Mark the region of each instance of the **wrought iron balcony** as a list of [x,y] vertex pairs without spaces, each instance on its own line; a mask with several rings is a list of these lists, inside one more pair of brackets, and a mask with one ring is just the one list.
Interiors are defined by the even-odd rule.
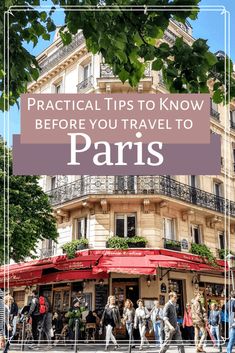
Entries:
[[89,76],[88,78],[80,82],[77,86],[77,92],[79,92],[87,90],[93,87],[93,76]]
[[163,39],[170,44],[174,44],[177,38],[177,37],[171,30],[167,29],[166,29],[163,36]]
[[215,110],[211,107],[210,111],[210,115],[217,120],[220,121],[220,113],[219,112]]
[[[100,78],[118,78],[118,76],[115,76],[113,72],[111,67],[107,64],[100,64]],[[150,63],[148,63],[145,69],[144,73],[144,77],[151,77],[151,68]]]
[[51,257],[54,255],[55,251],[55,249],[53,248],[42,248],[40,251],[40,259]]
[[166,196],[175,199],[191,204],[209,209],[217,212],[229,214],[235,217],[235,202],[230,201],[216,195],[174,180],[164,176],[130,176],[124,177],[124,182],[117,177],[109,176],[88,176],[68,184],[65,184],[48,192],[52,205],[57,205],[88,195],[124,194],[154,194]]
[[78,48],[81,44],[85,42],[84,36],[83,35],[81,31],[80,33],[76,34],[73,39],[71,43],[69,45],[60,47],[51,55],[47,57],[41,61],[39,61],[39,65],[41,69],[41,74],[43,74],[48,71],[59,63],[70,54]]

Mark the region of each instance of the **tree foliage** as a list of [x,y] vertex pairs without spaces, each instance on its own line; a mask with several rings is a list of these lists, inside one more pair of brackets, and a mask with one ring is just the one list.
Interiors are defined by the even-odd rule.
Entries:
[[[31,256],[36,249],[37,244],[39,240],[48,239],[56,240],[57,236],[55,217],[53,217],[51,208],[48,197],[43,191],[38,183],[39,177],[35,176],[16,176],[12,175],[12,152],[5,146],[4,141],[0,138],[0,228],[0,265],[8,261],[8,257],[17,262],[22,260],[26,257]],[[4,238],[4,229],[5,231],[5,241]],[[9,168],[6,167],[9,162]],[[5,260],[4,257],[4,249],[5,251]]]
[[[171,18],[183,23],[188,19],[195,20],[198,13],[200,0],[74,0],[52,0],[53,4],[64,8],[64,25],[61,29],[60,34],[64,45],[69,44],[78,30],[82,28],[88,49],[93,53],[101,53],[107,63],[112,67],[114,74],[118,75],[122,82],[128,81],[132,87],[136,86],[144,74],[146,62],[152,61],[154,70],[162,70],[167,87],[171,93],[202,93],[209,92],[208,85],[209,79],[212,87],[214,102],[219,103],[228,101],[229,95],[235,98],[235,81],[229,74],[228,67],[232,72],[232,61],[228,58],[218,58],[210,51],[205,39],[197,39],[191,47],[180,38],[171,46],[165,43],[156,46],[156,41],[162,38]],[[32,7],[43,5],[47,1],[39,0],[6,0],[2,6],[0,28],[0,32],[3,32],[3,11],[14,5],[25,5],[28,10],[23,12],[9,11],[9,41],[10,63],[8,70],[9,78],[9,88],[6,80],[7,72],[0,70],[0,88],[3,92],[0,102],[0,109],[4,110],[4,103],[15,104],[21,93],[26,92],[28,82],[38,79],[40,71],[38,64],[35,59],[23,46],[24,41],[37,45],[39,39],[50,40],[50,33],[54,31],[55,25],[51,16],[55,10],[54,5],[48,13],[42,9]],[[151,5],[169,6],[167,11],[153,11]],[[72,11],[69,5],[79,5],[87,11]],[[123,7],[132,5],[139,6],[133,11],[128,11]],[[179,5],[187,6],[187,10],[179,11]],[[231,78],[231,85],[229,93],[228,79]],[[4,91],[4,80],[9,89]],[[3,57],[0,57],[1,68],[3,66]],[[102,11],[93,11],[95,5],[97,9],[102,9]],[[225,65],[228,69],[225,76]]]

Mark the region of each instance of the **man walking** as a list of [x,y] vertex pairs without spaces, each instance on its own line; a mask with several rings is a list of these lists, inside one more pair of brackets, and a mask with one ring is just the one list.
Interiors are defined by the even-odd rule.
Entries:
[[173,341],[176,341],[175,342],[178,347],[178,351],[182,353],[184,353],[185,352],[182,340],[180,329],[177,322],[177,316],[176,307],[177,299],[177,295],[175,292],[171,292],[170,294],[169,292],[169,300],[167,304],[165,306],[163,312],[163,316],[165,336],[165,340],[160,350],[160,353],[165,353],[168,349]]
[[32,299],[29,311],[28,316],[32,318],[32,334],[34,339],[34,343],[37,343],[38,341],[38,337],[39,333],[38,329],[38,325],[41,319],[41,317],[39,309],[39,301],[37,293],[34,289],[32,292]]
[[[204,307],[202,306],[201,301],[201,293],[197,292],[191,308],[192,314],[192,319],[195,331],[195,340],[196,352],[205,352],[203,349],[203,345],[207,335],[206,329],[207,317],[206,311]],[[199,340],[199,338],[201,332],[201,336]]]
[[229,334],[229,341],[227,347],[227,353],[232,353],[233,346],[235,345],[235,293],[234,289],[231,293],[230,298],[226,306],[227,311],[229,315],[229,329],[230,327]]

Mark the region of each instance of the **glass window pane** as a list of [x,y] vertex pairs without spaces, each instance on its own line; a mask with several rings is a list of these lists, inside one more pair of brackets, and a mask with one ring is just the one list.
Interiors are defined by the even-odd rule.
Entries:
[[122,218],[119,216],[120,217],[116,217],[116,233],[115,235],[120,237],[124,237],[124,218]]
[[134,215],[132,216],[128,216],[127,219],[127,237],[134,237],[136,234],[136,219]]

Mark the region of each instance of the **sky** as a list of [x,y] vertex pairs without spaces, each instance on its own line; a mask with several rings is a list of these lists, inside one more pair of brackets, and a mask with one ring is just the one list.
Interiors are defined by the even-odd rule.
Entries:
[[[230,33],[232,38],[230,42],[231,48],[231,59],[235,62],[235,12],[235,0],[201,0],[200,4],[201,10],[197,20],[191,22],[193,29],[193,36],[195,39],[200,38],[208,39],[208,44],[212,52],[225,49],[225,42],[224,29],[225,15],[220,11],[216,11],[207,9],[205,12],[205,6],[213,6],[217,5],[224,6],[229,13],[230,13],[231,21]],[[10,109],[9,116],[7,112],[5,122],[9,121],[9,129],[7,122],[4,128],[4,117],[3,113],[0,113],[0,135],[4,136],[4,130],[5,132],[5,137],[9,146],[12,146],[12,134],[20,134],[20,112],[17,106],[15,106]],[[32,54],[36,56],[48,46],[49,46],[54,36],[52,35],[51,41],[42,41],[34,48],[26,44],[26,48],[31,51]],[[54,17],[55,23],[58,25],[62,24],[63,18],[63,12],[57,12]],[[45,5],[51,5],[50,0],[44,2]]]

